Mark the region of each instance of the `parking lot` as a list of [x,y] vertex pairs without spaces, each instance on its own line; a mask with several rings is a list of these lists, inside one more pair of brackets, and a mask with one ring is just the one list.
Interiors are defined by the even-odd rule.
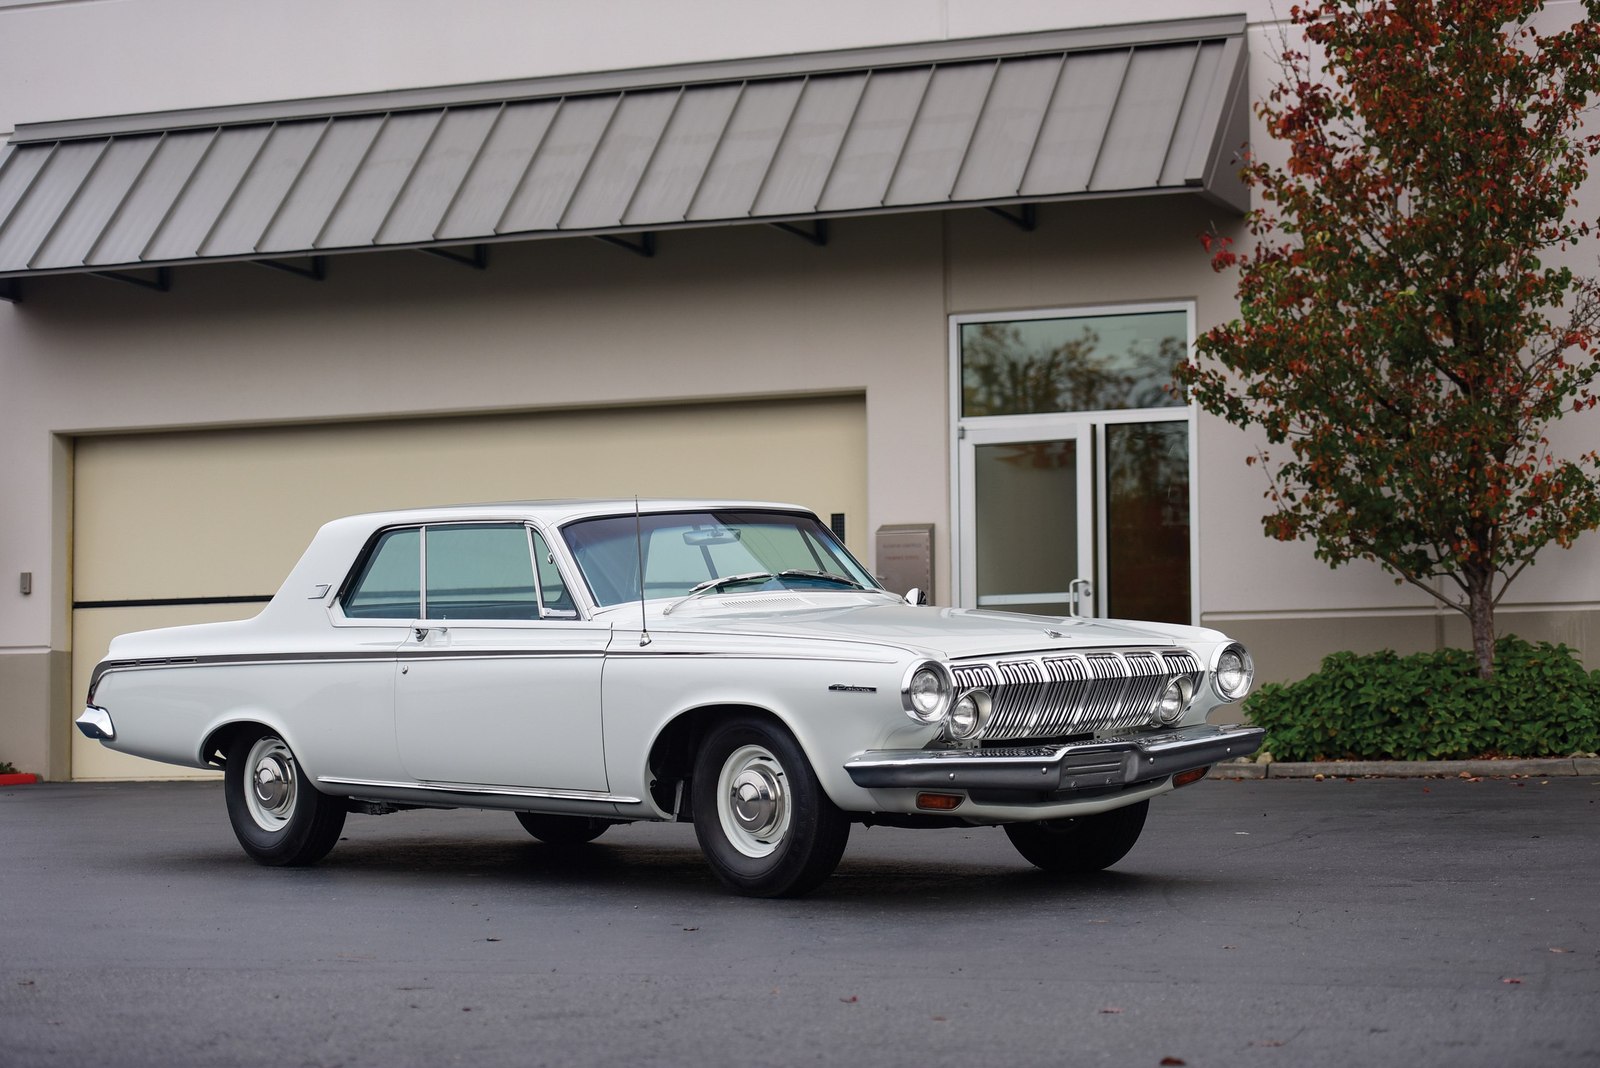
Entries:
[[506,812],[413,812],[350,819],[339,847],[317,868],[263,869],[243,856],[230,832],[217,783],[46,784],[0,791],[0,1065],[758,1065],[819,1064],[1556,1065],[1600,1062],[1600,780],[1562,779],[1205,782],[1156,801],[1140,845],[1114,870],[1089,878],[1055,880],[1026,866],[997,829],[922,831],[856,828],[839,873],[809,899],[765,902],[727,896],[704,867],[687,825],[615,827],[593,845],[564,851],[532,841]]

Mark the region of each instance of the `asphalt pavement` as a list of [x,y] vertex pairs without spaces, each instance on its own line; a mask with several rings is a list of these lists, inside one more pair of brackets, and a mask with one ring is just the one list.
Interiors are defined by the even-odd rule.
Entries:
[[528,838],[509,814],[470,811],[351,816],[339,847],[316,868],[260,868],[236,847],[216,783],[44,784],[0,790],[0,1065],[376,1065],[1286,1065],[1600,1065],[1600,775],[1561,778],[1206,781],[1155,801],[1142,841],[1115,869],[1089,878],[1053,879],[1026,865],[998,829],[927,831],[856,828],[839,872],[806,900],[758,901],[727,896],[705,868],[687,825],[616,827],[591,846],[561,851]]

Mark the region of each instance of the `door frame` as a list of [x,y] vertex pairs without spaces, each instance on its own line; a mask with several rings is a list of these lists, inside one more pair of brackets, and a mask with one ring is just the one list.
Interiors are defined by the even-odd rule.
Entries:
[[[1100,537],[1097,515],[1095,428],[1076,416],[1047,416],[1007,417],[1007,426],[963,427],[957,437],[959,455],[957,492],[959,515],[963,523],[957,543],[959,554],[957,591],[960,603],[982,608],[977,595],[976,538],[968,536],[967,523],[976,521],[976,478],[958,477],[976,466],[970,463],[976,447],[1068,440],[1075,442],[1078,528],[1077,564],[1074,570],[1075,579],[1089,579],[1093,585],[1088,595],[1091,605],[1098,605],[1097,544]],[[1002,595],[1017,598],[1015,603],[1032,604],[1077,600],[1076,590],[1062,591],[1034,591],[1028,594]],[[1075,602],[1072,615],[1096,616],[1095,609],[1084,613]],[[1026,420],[1026,427],[1013,423],[1016,418]]]
[[[1166,301],[1021,310],[1000,310],[949,315],[947,344],[951,526],[952,597],[957,607],[975,608],[975,546],[969,531],[973,507],[972,492],[963,460],[967,436],[976,435],[979,444],[1049,440],[1064,436],[1050,431],[1065,426],[1081,427],[1091,454],[1091,541],[1094,615],[1102,617],[1107,603],[1107,563],[1103,549],[1107,536],[1105,427],[1113,424],[1186,421],[1189,463],[1189,504],[1190,624],[1200,626],[1201,586],[1199,516],[1201,477],[1198,459],[1198,407],[1192,402],[1183,406],[999,416],[962,417],[962,376],[960,342],[961,327],[970,323],[1009,322],[1181,311],[1185,316],[1186,352],[1192,357],[1196,336],[1196,309],[1193,301]],[[1079,485],[1080,517],[1086,487]]]

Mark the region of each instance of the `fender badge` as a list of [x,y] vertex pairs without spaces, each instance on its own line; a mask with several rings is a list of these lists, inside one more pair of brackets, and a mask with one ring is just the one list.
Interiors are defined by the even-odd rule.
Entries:
[[855,693],[877,693],[877,688],[873,686],[863,686],[840,684],[832,684],[827,688],[832,692]]
[[1064,633],[1060,631],[1052,629],[1047,629],[1045,632],[1047,636],[1053,639],[1059,639],[1064,637]]

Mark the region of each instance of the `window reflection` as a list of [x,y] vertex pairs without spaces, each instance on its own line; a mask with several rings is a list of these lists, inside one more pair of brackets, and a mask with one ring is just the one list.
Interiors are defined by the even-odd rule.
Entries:
[[963,417],[1180,406],[1183,400],[1172,390],[1173,368],[1186,353],[1187,319],[1181,310],[1144,313],[962,324],[960,331]]
[[1105,545],[1109,601],[1108,612],[1112,617],[1190,623],[1190,538],[1188,422],[1111,424],[1105,427],[1108,537]]

